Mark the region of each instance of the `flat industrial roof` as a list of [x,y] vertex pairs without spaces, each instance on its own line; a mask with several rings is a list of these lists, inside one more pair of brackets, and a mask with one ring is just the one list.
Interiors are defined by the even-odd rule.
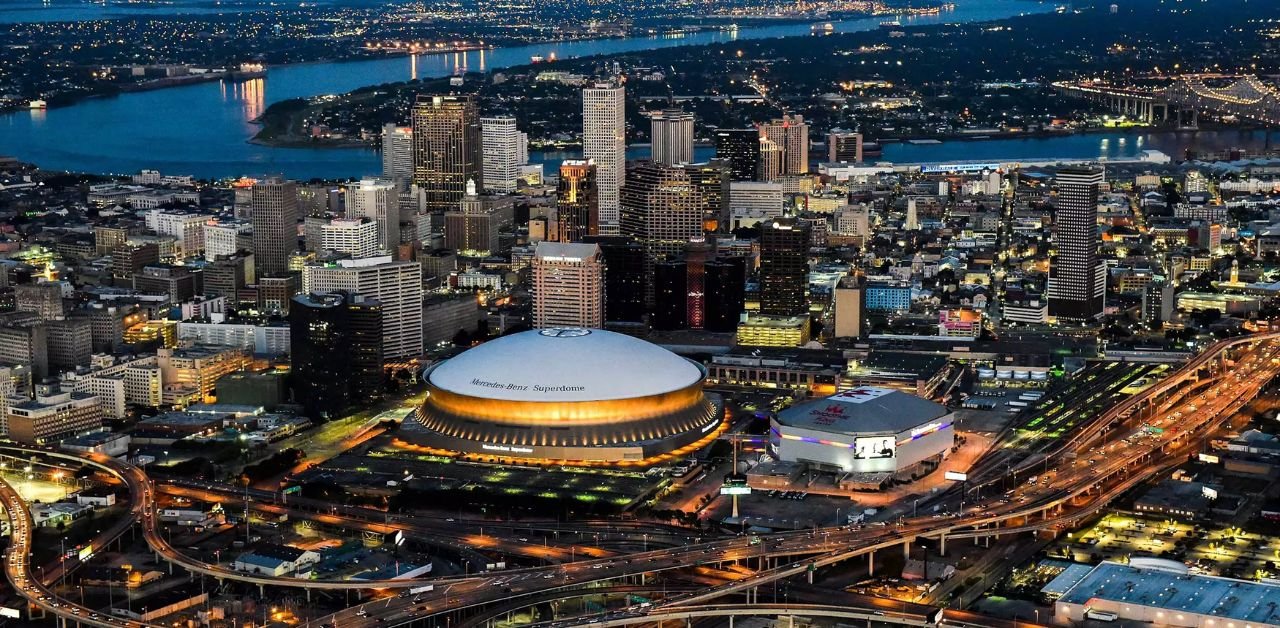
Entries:
[[1280,624],[1280,586],[1250,581],[1180,573],[1169,570],[1136,567],[1112,562],[1103,562],[1067,591],[1059,601],[1086,606],[1093,598],[1148,607],[1174,612],[1192,613],[1205,616],[1271,625]]
[[821,399],[797,405],[780,413],[777,418],[779,424],[789,427],[852,435],[881,434],[898,434],[947,415],[950,411],[944,406],[920,397],[883,387],[862,386]]

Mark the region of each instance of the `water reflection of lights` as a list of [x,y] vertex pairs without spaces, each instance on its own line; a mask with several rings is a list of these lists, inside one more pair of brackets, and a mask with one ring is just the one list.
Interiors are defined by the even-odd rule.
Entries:
[[233,85],[232,97],[242,102],[246,119],[252,120],[261,116],[265,109],[265,78],[255,78]]

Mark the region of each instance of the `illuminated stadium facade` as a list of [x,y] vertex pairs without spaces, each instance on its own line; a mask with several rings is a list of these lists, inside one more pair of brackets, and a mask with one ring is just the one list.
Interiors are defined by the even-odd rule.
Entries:
[[952,414],[946,407],[923,398],[888,388],[864,386],[841,392],[825,398],[797,405],[782,412],[771,421],[770,448],[781,461],[808,463],[813,468],[846,473],[904,475],[920,469],[924,463],[940,461],[950,452],[955,440]]
[[633,337],[597,329],[560,328],[529,331],[495,339],[433,366],[423,373],[429,394],[416,415],[425,432],[414,439],[422,447],[481,460],[568,463],[642,465],[689,453],[709,443],[723,430],[723,405],[719,398],[702,391],[705,368],[659,347]]

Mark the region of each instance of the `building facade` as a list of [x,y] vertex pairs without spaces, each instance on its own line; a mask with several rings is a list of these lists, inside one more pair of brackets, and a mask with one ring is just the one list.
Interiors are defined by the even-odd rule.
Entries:
[[442,212],[454,209],[465,194],[468,181],[475,181],[478,188],[484,190],[482,166],[482,137],[477,104],[472,96],[419,96],[412,109],[412,126],[414,150],[414,172],[413,183],[418,186],[422,195],[422,207],[429,212]]
[[599,246],[595,244],[542,242],[537,245],[532,265],[533,275],[532,288],[534,297],[533,312],[533,328],[570,327],[597,329],[604,327],[605,293],[605,269],[603,256]]
[[1075,320],[1092,320],[1103,313],[1106,285],[1106,266],[1098,257],[1098,200],[1105,173],[1099,168],[1062,168],[1057,173],[1057,195],[1054,225],[1054,239],[1056,254],[1051,260],[1047,292],[1050,317]]
[[601,233],[607,235],[618,234],[620,216],[620,197],[625,171],[625,87],[616,82],[602,82],[583,89],[583,154],[585,159],[594,161],[597,167],[597,180]]

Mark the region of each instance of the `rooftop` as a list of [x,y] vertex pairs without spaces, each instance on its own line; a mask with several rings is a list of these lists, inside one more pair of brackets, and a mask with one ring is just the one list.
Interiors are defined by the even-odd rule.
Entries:
[[696,384],[704,377],[699,366],[656,345],[625,335],[598,329],[552,328],[519,333],[494,339],[441,363],[429,372],[428,379],[437,388],[472,397],[517,401],[558,402],[576,402],[636,398],[677,391]]
[[1272,625],[1280,624],[1280,586],[1234,579],[1196,575],[1158,568],[1138,567],[1111,562],[1102,562],[1063,595],[1061,602],[1083,605],[1096,598],[1177,612],[1191,613],[1218,618]]
[[797,405],[780,413],[777,419],[780,424],[798,428],[853,435],[880,434],[896,434],[948,415],[947,407],[922,398],[887,388],[865,386],[838,393],[829,397]]

